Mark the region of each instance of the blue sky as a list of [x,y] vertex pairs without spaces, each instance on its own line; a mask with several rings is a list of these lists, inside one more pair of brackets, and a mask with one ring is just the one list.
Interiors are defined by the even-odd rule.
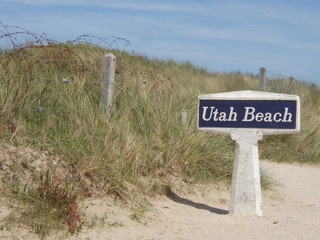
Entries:
[[226,72],[235,71],[258,74],[260,66],[266,67],[270,78],[274,77],[276,73],[285,76],[291,76],[304,81],[313,82],[320,86],[320,0],[270,0],[266,1],[254,0],[175,0],[70,0],[0,0],[0,22],[6,25],[15,25],[39,34],[46,33],[49,37],[61,41],[72,40],[80,35],[88,34],[100,37],[114,36],[124,38],[129,40],[135,52],[142,55],[164,59],[170,58],[179,61],[189,61],[198,66],[210,71]]

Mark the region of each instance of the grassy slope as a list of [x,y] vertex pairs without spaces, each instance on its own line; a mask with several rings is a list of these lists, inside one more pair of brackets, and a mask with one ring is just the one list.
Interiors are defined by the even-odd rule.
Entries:
[[[87,175],[103,176],[111,183],[125,180],[132,181],[140,176],[153,175],[162,176],[177,171],[194,180],[206,180],[230,177],[234,144],[227,136],[215,135],[197,131],[195,127],[196,107],[198,94],[250,89],[255,90],[258,85],[258,77],[234,73],[224,74],[210,73],[194,67],[188,63],[179,64],[170,60],[166,61],[150,60],[143,57],[133,56],[124,52],[112,51],[117,57],[118,70],[112,115],[107,119],[99,109],[100,60],[107,50],[87,45],[52,45],[44,47],[30,46],[24,49],[1,54],[0,62],[1,82],[0,94],[1,120],[2,124],[1,137],[6,140],[11,139],[18,144],[31,144],[38,148],[51,149],[60,154]],[[261,157],[276,161],[318,162],[320,153],[320,133],[318,128],[320,93],[314,86],[310,86],[297,82],[287,87],[283,81],[274,81],[269,84],[270,91],[298,94],[302,99],[302,132],[295,135],[265,137],[261,144]],[[187,126],[182,126],[180,116],[182,109],[187,109],[189,118]],[[17,132],[10,132],[8,118],[17,123]],[[70,83],[61,83],[60,78],[70,78]],[[36,111],[36,107],[44,107],[46,111]]]
[[[126,193],[126,181],[138,186],[140,177],[156,179],[157,184],[148,187],[157,192],[161,191],[161,184],[169,175],[178,175],[188,182],[230,181],[233,161],[234,143],[229,136],[206,133],[196,130],[196,119],[197,97],[200,94],[250,89],[255,91],[259,82],[257,76],[229,73],[225,74],[209,73],[188,63],[179,64],[170,60],[165,61],[153,60],[119,51],[111,51],[117,56],[117,71],[113,107],[110,117],[106,117],[99,109],[100,81],[101,77],[101,58],[108,50],[88,45],[54,45],[40,46],[30,45],[22,49],[0,53],[0,139],[5,142],[11,142],[18,146],[29,146],[33,149],[45,150],[58,155],[68,164],[72,166],[72,174],[78,182],[87,179],[102,190],[120,196]],[[276,161],[320,163],[320,132],[318,125],[320,114],[320,93],[314,86],[296,82],[291,83],[275,80],[268,83],[269,91],[297,94],[302,98],[302,129],[299,134],[270,136],[264,138],[260,144],[260,157]],[[65,184],[65,180],[49,176],[47,171],[46,179],[40,176],[36,181],[38,187],[26,186],[19,188],[16,183],[9,195],[17,199],[18,209],[23,208],[26,214],[13,221],[29,225],[38,235],[45,235],[47,229],[60,228],[62,223],[67,225],[72,232],[81,226],[76,207],[78,193]],[[187,110],[189,120],[185,126],[181,122],[181,109]],[[28,168],[28,160],[20,159],[22,168]],[[262,175],[262,184],[268,183],[268,176]],[[69,83],[62,83],[61,78],[69,79]],[[53,223],[49,222],[53,219],[58,219]],[[155,182],[150,180],[149,186]]]

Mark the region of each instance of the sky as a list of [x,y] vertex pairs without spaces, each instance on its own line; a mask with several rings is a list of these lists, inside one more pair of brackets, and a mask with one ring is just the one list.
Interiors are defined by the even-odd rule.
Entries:
[[314,83],[320,86],[320,0],[184,0],[35,0],[0,0],[0,22],[5,25],[19,26],[37,34],[46,33],[49,37],[62,42],[74,39],[81,35],[87,34],[102,38],[113,36],[129,40],[132,48],[136,53],[150,58],[171,59],[181,62],[189,61],[196,66],[215,72],[237,72],[259,74],[259,67],[265,67],[267,71],[267,78],[273,78],[279,76],[287,77],[291,76],[299,80]]

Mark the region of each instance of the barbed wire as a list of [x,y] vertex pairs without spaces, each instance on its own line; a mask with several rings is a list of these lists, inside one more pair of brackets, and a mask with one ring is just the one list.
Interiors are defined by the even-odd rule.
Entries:
[[[129,40],[121,37],[111,36],[104,38],[92,35],[84,34],[86,35],[81,35],[73,40],[69,40],[64,43],[50,38],[45,33],[39,34],[31,32],[24,28],[17,26],[6,25],[0,21],[0,45],[1,51],[7,51],[21,49],[29,47],[31,41],[34,46],[49,46],[53,44],[76,44],[80,43],[85,44],[90,44],[90,45],[103,47],[109,49],[117,49],[130,52],[131,54],[136,55],[136,53],[133,48]],[[2,48],[1,42],[2,40],[4,45],[6,40],[12,45],[7,48]],[[122,44],[122,49],[117,48],[116,44]],[[56,61],[58,59],[53,59]],[[66,59],[62,59],[65,61]],[[28,39],[28,41],[25,40]]]
[[[136,55],[136,53],[133,49],[129,40],[119,37],[112,36],[103,38],[101,38],[97,36],[91,35],[89,35],[85,34],[87,35],[82,35],[71,41],[67,41],[67,43],[71,44],[84,43],[92,45],[101,46],[105,45],[113,49],[114,48],[113,46],[116,42],[121,41],[123,41],[125,45],[124,44],[124,48],[125,50],[128,46],[131,54]],[[110,40],[112,41],[107,41]]]

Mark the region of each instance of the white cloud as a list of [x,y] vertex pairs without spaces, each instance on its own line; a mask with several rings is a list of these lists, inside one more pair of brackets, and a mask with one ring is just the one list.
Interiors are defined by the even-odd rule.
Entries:
[[[136,23],[136,29],[147,28],[152,29],[158,35],[170,35],[199,39],[226,40],[231,40],[249,42],[253,43],[257,42],[277,45],[289,47],[297,47],[302,48],[311,45],[308,43],[303,43],[298,39],[289,38],[296,34],[288,34],[289,30],[282,26],[280,22],[288,23],[298,27],[304,26],[302,30],[307,32],[300,35],[307,35],[312,32],[312,34],[319,37],[319,33],[315,33],[314,30],[320,23],[320,14],[316,15],[317,11],[313,10],[298,9],[291,7],[272,5],[267,2],[263,3],[249,3],[233,1],[225,1],[218,3],[209,3],[203,4],[199,1],[189,2],[185,4],[179,3],[172,1],[141,1],[119,0],[46,0],[15,0],[11,2],[35,5],[76,6],[87,6],[113,8],[127,10],[160,11],[178,11],[188,13],[197,14],[197,20],[205,15],[205,19],[211,22],[203,22],[203,19],[197,22],[191,17],[182,23],[178,17],[172,16],[168,19],[156,19],[149,15],[148,17],[134,14],[126,15],[116,19],[119,23],[126,21],[129,27]],[[94,12],[86,13],[91,19],[96,18],[101,19],[109,17]]]
[[120,9],[127,10],[152,11],[162,11],[181,12],[199,14],[203,14],[225,20],[245,22],[256,21],[281,21],[296,24],[303,24],[320,25],[320,11],[316,9],[299,8],[293,7],[289,4],[286,5],[274,4],[266,2],[262,3],[260,2],[250,3],[234,1],[223,1],[219,3],[211,2],[202,3],[199,1],[189,1],[184,4],[183,2],[177,3],[173,1],[167,1],[129,0],[64,0],[13,0],[8,3],[20,3],[32,5],[72,6],[78,6],[99,7]]

